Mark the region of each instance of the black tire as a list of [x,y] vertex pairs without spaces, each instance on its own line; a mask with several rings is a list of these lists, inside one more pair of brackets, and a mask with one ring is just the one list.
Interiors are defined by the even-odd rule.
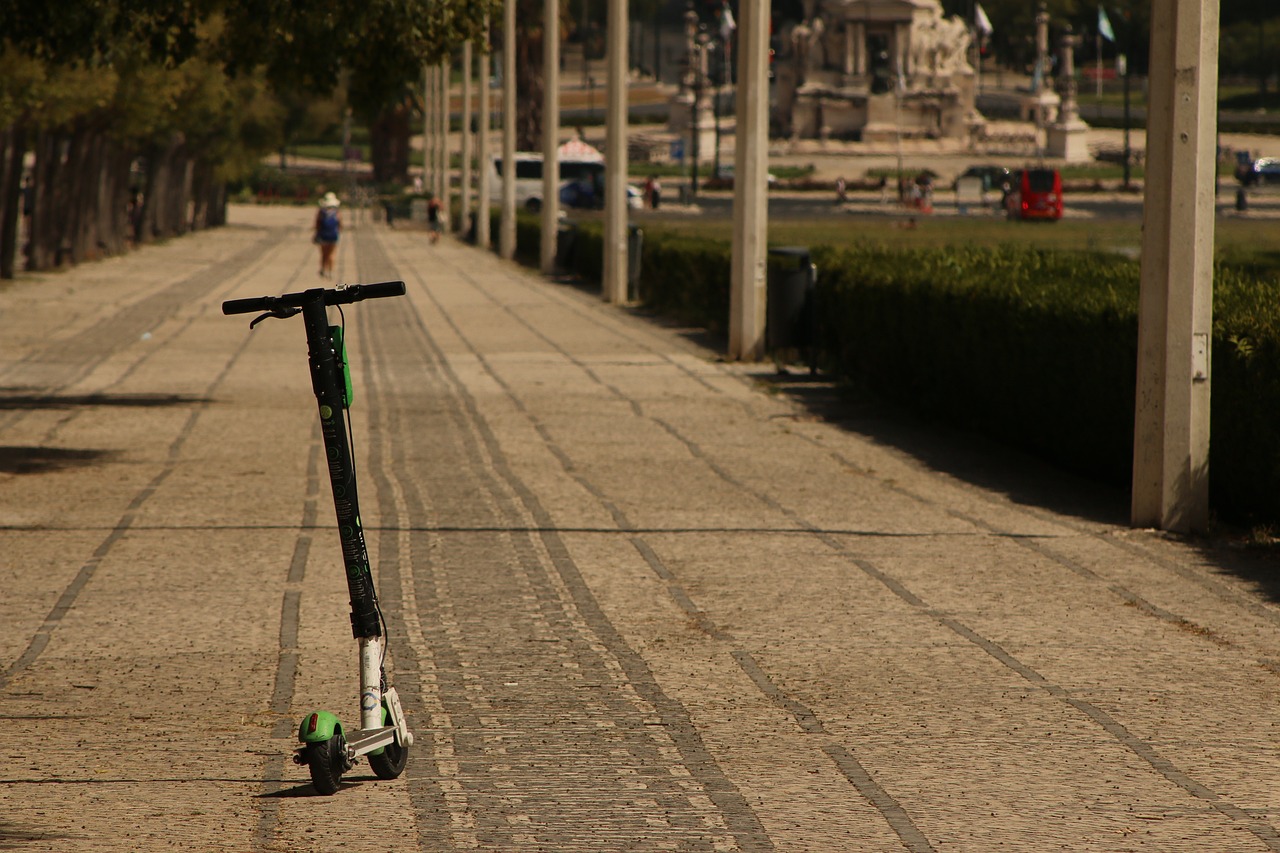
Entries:
[[[407,764],[409,752],[409,746],[400,744],[397,740],[383,748],[380,754],[369,753],[368,758],[370,768],[379,779],[388,780],[394,779],[401,775]],[[388,724],[390,716],[384,705],[383,712],[383,719],[384,725]]]
[[339,730],[327,741],[307,744],[305,754],[313,786],[317,793],[328,796],[336,793],[339,789],[342,776],[347,768],[346,749],[345,739]]

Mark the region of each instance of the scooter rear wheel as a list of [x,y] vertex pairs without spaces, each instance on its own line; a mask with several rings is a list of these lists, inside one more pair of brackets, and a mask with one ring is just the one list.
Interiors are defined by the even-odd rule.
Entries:
[[347,768],[346,747],[345,739],[339,730],[329,740],[308,744],[305,751],[305,757],[308,765],[313,786],[318,793],[327,796],[336,793],[339,789],[342,776]]

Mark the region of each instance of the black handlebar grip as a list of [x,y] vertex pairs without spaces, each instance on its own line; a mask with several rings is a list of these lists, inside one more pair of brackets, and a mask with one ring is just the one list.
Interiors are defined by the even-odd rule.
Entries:
[[223,301],[222,310],[225,315],[242,314],[270,310],[269,301],[274,297],[253,297]]
[[405,281],[388,281],[378,283],[354,285],[350,286],[348,290],[358,290],[358,299],[385,298],[405,295],[406,291]]

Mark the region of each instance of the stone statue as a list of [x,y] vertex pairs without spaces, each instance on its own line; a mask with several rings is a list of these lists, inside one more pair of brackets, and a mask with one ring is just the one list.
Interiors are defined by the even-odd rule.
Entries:
[[968,70],[967,55],[971,40],[971,35],[965,22],[956,16],[938,22],[938,52],[935,73],[939,75],[950,75]]
[[909,59],[910,63],[909,73],[913,76],[928,73],[934,73],[938,36],[937,22],[932,17],[918,22],[913,28],[910,35]]
[[814,18],[802,22],[794,27],[791,32],[792,55],[795,61],[797,83],[801,84],[808,78],[809,72],[822,68],[825,62],[822,44],[822,38],[825,31],[825,25],[822,18]]

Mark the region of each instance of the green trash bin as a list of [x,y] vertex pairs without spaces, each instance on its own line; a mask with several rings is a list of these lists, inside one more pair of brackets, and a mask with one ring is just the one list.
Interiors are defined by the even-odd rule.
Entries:
[[778,356],[785,350],[794,349],[803,352],[812,372],[816,371],[815,357],[816,337],[816,313],[814,304],[816,291],[816,266],[812,263],[810,251],[807,247],[780,247],[769,249],[766,318],[766,348]]
[[562,271],[570,270],[574,255],[577,233],[577,224],[570,222],[562,222],[558,224],[557,234],[555,264],[557,268]]
[[628,261],[627,283],[628,287],[628,301],[635,301],[639,300],[639,284],[641,272],[641,259],[643,244],[643,229],[635,225],[628,225],[627,257]]

